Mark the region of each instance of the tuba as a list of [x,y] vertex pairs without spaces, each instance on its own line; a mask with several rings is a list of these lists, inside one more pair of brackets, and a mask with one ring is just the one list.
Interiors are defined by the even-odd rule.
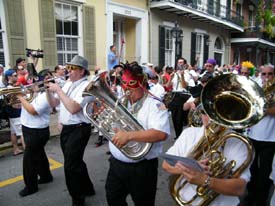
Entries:
[[[245,128],[257,123],[264,115],[265,105],[265,99],[263,90],[259,87],[257,83],[242,76],[231,74],[224,74],[216,77],[209,81],[203,90],[201,96],[201,102],[204,110],[210,118],[211,122],[205,129],[203,136],[187,156],[199,160],[209,158],[209,166],[212,174],[211,177],[224,178],[234,178],[239,177],[242,172],[249,166],[253,158],[254,152],[251,142],[245,137],[235,132],[229,131],[229,128],[236,129],[240,129]],[[187,199],[185,199],[180,196],[180,192],[184,192],[185,188],[189,184],[182,175],[171,176],[170,185],[170,193],[179,206],[190,205],[207,206],[220,194],[204,186],[197,186],[195,195]],[[248,155],[245,161],[236,169],[236,161],[232,160],[226,163],[226,158],[221,151],[221,149],[229,138],[235,138],[245,144]]]
[[[90,82],[83,92],[83,97],[87,96],[91,96],[94,98],[91,102],[86,104],[83,109],[84,115],[91,121],[93,125],[97,127],[110,142],[114,134],[114,128],[118,128],[124,131],[137,131],[144,130],[142,126],[120,101],[114,94],[111,89],[106,78],[108,72],[103,72],[96,76],[94,80]],[[150,150],[152,146],[152,143],[148,143],[131,141],[121,148],[118,148],[124,155],[131,159],[136,160],[140,159],[146,155]]]

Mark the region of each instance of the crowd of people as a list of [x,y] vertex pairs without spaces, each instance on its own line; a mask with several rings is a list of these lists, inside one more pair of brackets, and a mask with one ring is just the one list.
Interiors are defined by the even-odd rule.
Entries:
[[[178,59],[175,67],[165,65],[162,69],[150,63],[140,65],[136,62],[119,63],[119,58],[116,54],[116,47],[111,45],[108,57],[108,71],[106,75],[106,82],[118,100],[123,99],[123,104],[131,114],[142,126],[144,130],[134,131],[126,131],[121,128],[114,128],[114,135],[109,143],[110,165],[106,179],[105,189],[108,206],[127,206],[126,198],[129,194],[136,206],[153,206],[155,202],[158,172],[158,158],[163,152],[163,144],[170,136],[170,115],[175,132],[174,145],[166,152],[171,155],[187,157],[204,134],[206,129],[212,121],[202,109],[200,117],[202,124],[197,127],[191,127],[188,117],[189,112],[196,110],[200,102],[200,95],[207,82],[219,75],[230,73],[244,76],[256,82],[259,87],[263,87],[274,78],[274,66],[270,64],[263,65],[257,68],[248,60],[239,65],[228,65],[218,66],[215,59],[209,58],[201,68],[197,65],[191,66],[184,57]],[[49,169],[49,163],[44,148],[50,136],[49,128],[51,112],[58,112],[60,135],[60,143],[64,158],[64,170],[66,184],[74,206],[81,206],[85,204],[85,197],[95,195],[96,191],[88,173],[87,167],[83,159],[84,152],[92,131],[92,126],[90,121],[83,112],[84,105],[94,99],[81,96],[90,81],[97,80],[90,73],[87,58],[77,55],[65,66],[59,65],[52,70],[46,69],[39,71],[35,77],[28,72],[28,65],[24,58],[17,59],[15,68],[4,71],[0,64],[0,87],[5,88],[12,88],[23,85],[30,86],[36,95],[32,101],[27,101],[24,95],[20,93],[16,94],[15,103],[5,106],[8,111],[14,155],[23,154],[23,174],[25,186],[19,193],[22,197],[38,192],[39,184],[52,182],[54,178]],[[189,184],[189,189],[179,192],[181,199],[188,199],[190,195],[196,193],[197,185],[214,191],[220,195],[208,205],[239,205],[256,206],[269,205],[268,196],[274,177],[274,154],[275,132],[274,128],[275,120],[275,107],[271,102],[266,110],[263,118],[256,124],[240,132],[246,134],[255,148],[255,156],[252,163],[238,177],[226,178],[212,174],[211,157],[205,157],[197,161],[203,170],[199,171],[179,161],[174,165],[164,159],[162,165],[163,169],[172,174],[180,174]],[[227,140],[221,149],[226,159],[226,163],[234,160],[239,167],[248,154],[242,143],[236,140]],[[120,150],[131,141],[152,143],[152,149],[139,159],[132,159]],[[98,139],[95,143],[97,147],[103,144],[104,136],[99,130]],[[22,150],[17,146],[17,136],[21,136]],[[96,75],[102,74],[102,70],[98,66],[95,70]],[[33,61],[30,66],[35,69],[37,61]]]

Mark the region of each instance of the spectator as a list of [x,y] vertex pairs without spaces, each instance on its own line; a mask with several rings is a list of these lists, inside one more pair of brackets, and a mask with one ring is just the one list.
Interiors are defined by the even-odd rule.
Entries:
[[[10,136],[13,148],[13,155],[18,155],[23,153],[24,152],[20,149],[19,149],[17,141],[17,136],[20,136],[21,138],[21,142],[24,148],[24,143],[22,131],[20,118],[21,110],[21,105],[19,102],[18,104],[8,105],[5,106],[6,114],[7,112],[10,124]],[[13,88],[15,84],[17,81],[17,75],[14,69],[8,69],[5,73],[5,77],[7,81],[7,88]]]
[[116,51],[116,47],[113,45],[110,46],[110,51],[108,53],[108,70],[112,70],[114,67],[114,66],[119,64],[118,54],[117,56]]

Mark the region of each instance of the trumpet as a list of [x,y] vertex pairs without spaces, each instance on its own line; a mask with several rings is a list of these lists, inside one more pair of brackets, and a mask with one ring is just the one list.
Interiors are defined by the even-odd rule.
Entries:
[[13,105],[20,103],[20,102],[16,96],[18,94],[23,94],[25,99],[29,102],[31,102],[33,100],[34,96],[34,91],[31,89],[25,86],[17,86],[19,87],[7,88],[0,89],[0,96],[3,96],[5,104],[10,105],[10,106]]
[[52,77],[54,78],[45,79],[47,80],[38,81],[28,85],[23,85],[10,88],[6,88],[0,89],[0,96],[3,96],[4,98],[5,104],[10,105],[14,105],[22,102],[15,96],[21,93],[27,101],[31,103],[34,98],[36,93],[40,92],[44,92],[47,88],[47,84],[51,82],[55,84],[55,80],[59,78],[55,77]]

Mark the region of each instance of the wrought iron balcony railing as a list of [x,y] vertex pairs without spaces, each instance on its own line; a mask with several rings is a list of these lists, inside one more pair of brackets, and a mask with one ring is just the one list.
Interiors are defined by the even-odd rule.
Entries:
[[243,27],[243,18],[240,14],[233,10],[231,10],[230,6],[222,5],[219,1],[211,0],[206,1],[198,0],[151,0],[151,2],[162,2],[173,3],[180,6],[190,8],[195,11],[197,11],[203,14],[207,14],[207,15],[227,21],[235,24],[239,26]]
[[275,42],[275,38],[272,38],[265,33],[261,31],[260,27],[255,26],[251,27],[253,26],[249,27],[248,27],[244,29],[244,32],[238,33],[240,32],[236,33],[232,33],[231,36],[231,38],[257,38],[265,40],[273,43]]

